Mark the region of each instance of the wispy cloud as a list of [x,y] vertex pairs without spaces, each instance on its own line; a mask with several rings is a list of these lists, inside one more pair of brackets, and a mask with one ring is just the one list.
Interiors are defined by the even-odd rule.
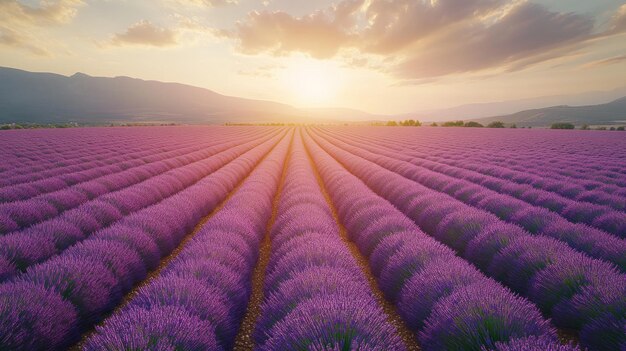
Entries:
[[118,46],[136,45],[158,47],[163,47],[172,46],[177,44],[177,31],[156,26],[149,21],[143,20],[134,24],[121,33],[117,33],[107,42],[111,45]]
[[626,62],[626,55],[622,55],[620,56],[616,56],[605,59],[597,60],[587,63],[581,66],[581,68],[593,68],[603,66],[607,66]]
[[542,5],[522,0],[468,0],[460,2],[456,0],[423,1],[405,0],[344,0],[334,6],[298,17],[283,11],[251,12],[231,29],[220,31],[222,36],[235,40],[239,51],[251,55],[266,53],[278,56],[302,53],[321,59],[336,57],[345,50],[357,51],[357,56],[350,60],[362,62],[358,55],[376,55],[395,58],[384,70],[399,79],[411,82],[422,82],[449,75],[495,70],[514,71],[572,54],[593,39],[609,36],[626,31],[626,4],[619,9],[607,29],[598,29],[593,17],[574,13],[553,11]]
[[183,5],[203,6],[210,7],[218,7],[230,5],[236,5],[240,2],[237,0],[168,0],[168,1]]
[[69,23],[75,16],[80,6],[84,5],[84,1],[78,0],[42,1],[37,5],[27,5],[15,0],[0,0],[0,45],[27,51],[33,54],[42,56],[51,54],[48,39],[44,29],[50,26],[56,26]]

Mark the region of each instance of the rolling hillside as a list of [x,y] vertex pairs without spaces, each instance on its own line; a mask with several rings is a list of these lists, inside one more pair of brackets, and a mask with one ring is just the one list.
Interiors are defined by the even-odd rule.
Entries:
[[626,124],[626,97],[604,104],[585,106],[557,106],[523,111],[507,115],[478,119],[476,120],[484,124],[494,121],[501,121],[507,123],[514,123],[520,126],[548,126],[553,123],[562,122],[568,122],[577,125],[587,124],[592,125],[601,125]]
[[258,122],[287,120],[295,116],[301,116],[302,112],[290,106],[278,103],[225,96],[206,89],[181,84],[142,80],[125,77],[107,78],[92,77],[84,74],[78,73],[70,77],[47,73],[35,73],[9,68],[0,68],[0,123],[18,122],[47,123],[75,122],[93,124],[125,121],[140,122],[212,123],[237,122]]

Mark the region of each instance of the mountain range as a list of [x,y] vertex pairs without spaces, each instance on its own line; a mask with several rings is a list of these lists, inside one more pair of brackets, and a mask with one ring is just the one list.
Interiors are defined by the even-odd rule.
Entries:
[[626,96],[608,103],[595,105],[581,106],[556,106],[538,109],[532,109],[506,115],[477,119],[477,121],[485,124],[496,121],[502,121],[506,123],[514,123],[520,126],[547,126],[554,123],[565,122],[577,125],[587,124],[592,125],[607,125],[622,124],[626,125]]
[[[532,126],[545,126],[555,122],[571,122],[577,124],[607,124],[626,123],[626,98],[603,104],[584,106],[559,106],[528,110],[510,114],[525,106],[536,106],[549,101],[557,101],[557,97],[485,104],[464,105],[455,108],[396,115],[378,115],[352,109],[331,108],[302,109],[276,102],[241,98],[223,95],[207,89],[182,84],[143,80],[127,77],[104,78],[77,73],[69,77],[57,74],[31,72],[10,68],[0,67],[0,123],[61,123],[74,122],[82,124],[132,123],[172,123],[195,124],[295,122],[324,123],[350,123],[382,121],[413,118],[425,121],[438,121],[456,119],[472,119],[487,123],[494,120]],[[592,93],[584,95],[560,97],[560,101],[570,101],[593,102],[622,93],[626,95],[626,89]]]

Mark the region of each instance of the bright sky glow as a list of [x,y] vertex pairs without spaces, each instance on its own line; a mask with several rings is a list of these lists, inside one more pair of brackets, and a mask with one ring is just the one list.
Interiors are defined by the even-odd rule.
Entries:
[[139,0],[0,0],[0,65],[34,71],[43,71],[71,75],[77,71],[96,76],[125,76],[183,83],[207,88],[228,95],[277,101],[300,107],[346,107],[387,114],[449,107],[469,103],[488,102],[616,89],[626,85],[626,4],[620,0],[463,0],[416,1],[412,0]]

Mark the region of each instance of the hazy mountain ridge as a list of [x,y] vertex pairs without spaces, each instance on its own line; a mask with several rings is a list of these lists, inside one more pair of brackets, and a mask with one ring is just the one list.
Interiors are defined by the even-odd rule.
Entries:
[[507,123],[514,123],[520,126],[546,126],[560,122],[566,122],[578,125],[586,124],[595,125],[603,125],[626,124],[626,97],[621,98],[605,104],[581,106],[555,106],[544,108],[521,111],[513,114],[477,119],[475,120],[483,123],[487,123],[495,121],[501,121]]
[[616,89],[605,91],[592,91],[570,95],[563,95],[547,96],[515,100],[468,104],[443,109],[429,110],[416,112],[414,115],[425,120],[436,121],[450,121],[462,118],[465,119],[474,119],[485,118],[495,116],[504,116],[527,110],[540,109],[555,106],[582,106],[604,104],[626,96],[626,87],[622,87]]
[[[475,120],[485,123],[495,120],[527,126],[547,126],[556,122],[569,122],[577,124],[618,124],[626,120],[626,97],[606,104],[582,106],[557,106],[526,110],[515,113],[483,118],[481,114],[509,109],[516,104],[538,103],[542,101],[553,101],[555,97],[459,106],[454,108],[408,114],[382,115],[344,108],[315,108],[301,109],[275,102],[226,96],[207,89],[176,83],[169,83],[125,77],[106,78],[77,73],[69,77],[50,73],[36,73],[16,69],[0,67],[0,123],[58,123],[75,122],[85,124],[99,124],[119,122],[181,123],[200,124],[290,122],[361,123],[379,121],[413,119],[425,121],[436,121],[456,119]],[[621,93],[624,88],[608,92],[594,92],[576,95],[583,101],[596,100]],[[562,101],[574,101],[574,96],[563,97]]]
[[179,122],[188,123],[261,122],[287,120],[303,113],[291,106],[274,102],[239,98],[222,95],[206,89],[175,83],[166,83],[155,81],[148,81],[126,77],[105,78],[93,77],[80,73],[70,77],[47,73],[35,73],[7,68],[0,68],[0,122],[30,122],[37,123],[60,122],[101,123],[121,121]]

